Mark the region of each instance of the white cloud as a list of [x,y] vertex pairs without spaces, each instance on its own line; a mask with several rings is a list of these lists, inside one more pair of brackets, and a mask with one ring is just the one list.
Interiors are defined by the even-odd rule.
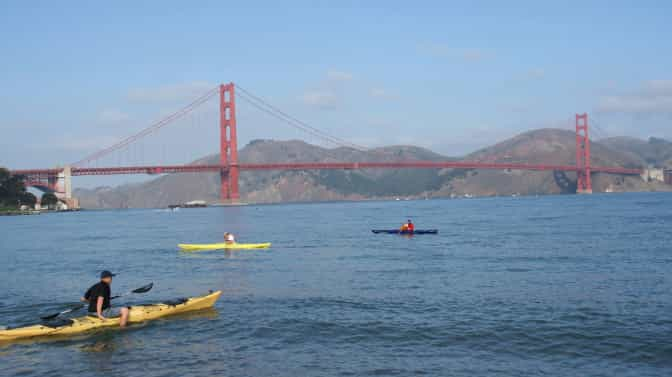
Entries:
[[597,110],[601,112],[614,113],[649,114],[668,114],[672,113],[672,80],[651,80],[643,83],[640,90],[630,94],[605,96],[601,98],[598,103]]
[[545,77],[545,70],[541,68],[534,68],[529,70],[526,74],[527,78],[530,79],[541,79]]
[[648,93],[660,95],[672,95],[672,80],[650,80],[645,83],[645,89]]
[[438,43],[424,43],[419,46],[419,50],[423,53],[435,57],[443,57],[447,56],[451,53],[452,49],[448,46],[444,44]]
[[215,87],[215,85],[206,82],[198,81],[150,88],[135,88],[130,90],[127,96],[130,101],[135,102],[170,102],[183,101],[193,99],[203,94],[209,90]]
[[129,120],[130,118],[129,114],[117,109],[103,109],[98,115],[98,121],[103,124],[115,124],[123,122]]
[[52,144],[58,145],[58,147],[64,150],[87,152],[102,149],[111,145],[119,141],[119,138],[110,136],[95,136],[84,138],[70,137],[64,137]]
[[309,90],[302,95],[300,99],[303,103],[307,105],[324,109],[333,109],[338,105],[339,101],[338,96],[334,93],[330,91],[322,90]]
[[533,103],[529,102],[516,102],[512,101],[503,104],[499,107],[503,110],[508,112],[519,113],[526,113],[534,109]]
[[326,77],[321,80],[316,85],[311,88],[306,90],[298,99],[306,105],[322,109],[334,109],[343,103],[343,92],[348,84],[354,77],[353,73],[342,71],[330,70],[326,72]]
[[372,98],[383,99],[394,99],[398,98],[398,95],[387,90],[382,88],[372,88],[369,93]]
[[351,81],[354,77],[352,73],[341,71],[328,71],[327,74],[327,79],[331,81]]
[[477,49],[466,49],[461,52],[462,58],[467,61],[471,62],[475,62],[480,61],[486,58],[490,55],[489,53],[483,50]]
[[601,97],[598,107],[598,111],[605,112],[641,113],[667,113],[672,112],[672,96],[607,96],[602,98]]
[[440,43],[426,43],[419,46],[421,53],[437,58],[447,58],[460,59],[469,62],[476,62],[491,58],[494,54],[490,51],[478,48],[454,48],[446,44]]

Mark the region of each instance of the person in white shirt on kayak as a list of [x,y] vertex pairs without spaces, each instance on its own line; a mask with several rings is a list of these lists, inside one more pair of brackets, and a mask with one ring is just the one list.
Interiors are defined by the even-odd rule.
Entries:
[[228,232],[227,231],[224,235],[224,240],[226,244],[234,244],[235,242],[235,238],[233,234]]

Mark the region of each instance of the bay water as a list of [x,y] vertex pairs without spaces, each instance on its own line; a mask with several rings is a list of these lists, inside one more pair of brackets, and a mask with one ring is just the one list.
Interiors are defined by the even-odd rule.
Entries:
[[[0,344],[0,375],[5,376],[278,376],[413,376],[672,376],[672,194],[604,195],[294,204],[184,209],[174,212],[160,209],[87,211],[0,218],[0,327],[35,322],[40,315],[62,310],[78,300],[104,268],[120,274],[113,281],[113,295],[154,281],[155,287],[147,294],[127,296],[118,304],[148,303],[224,290],[214,309],[118,329],[108,329],[69,338],[32,340]],[[177,243],[218,243],[226,231],[233,232],[239,242],[273,242],[271,249],[188,253],[178,251]],[[417,229],[438,229],[440,234],[409,237],[371,233],[371,229],[398,228],[406,219],[413,219]]]

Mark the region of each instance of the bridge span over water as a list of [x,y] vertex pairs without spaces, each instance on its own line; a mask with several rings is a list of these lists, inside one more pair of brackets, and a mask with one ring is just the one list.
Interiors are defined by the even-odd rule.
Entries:
[[[202,172],[218,172],[221,179],[220,199],[225,203],[237,202],[240,198],[239,185],[239,171],[280,170],[313,170],[336,169],[344,170],[367,169],[470,169],[515,170],[567,172],[575,173],[577,177],[577,193],[592,193],[591,175],[597,173],[625,175],[642,175],[645,170],[619,167],[599,166],[592,166],[590,162],[591,155],[588,118],[587,114],[576,114],[575,119],[576,147],[576,165],[565,165],[514,163],[500,163],[476,161],[446,161],[334,162],[263,163],[240,163],[238,159],[236,106],[237,90],[242,91],[243,98],[261,110],[272,113],[312,134],[320,135],[341,145],[356,148],[360,147],[335,136],[326,134],[294,118],[233,83],[219,85],[183,108],[135,134],[63,168],[25,169],[11,170],[13,174],[25,175],[27,184],[43,191],[56,192],[58,196],[65,200],[72,198],[71,176],[90,176],[136,174],[172,174]],[[90,164],[141,139],[149,136],[157,130],[182,117],[217,95],[219,104],[220,158],[219,164],[159,165],[91,167]]]

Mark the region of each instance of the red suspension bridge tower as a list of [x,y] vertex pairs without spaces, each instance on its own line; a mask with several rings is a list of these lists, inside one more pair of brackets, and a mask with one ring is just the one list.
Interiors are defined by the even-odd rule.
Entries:
[[225,203],[237,202],[240,198],[239,189],[239,171],[237,141],[236,115],[235,100],[235,87],[234,83],[220,85],[219,89],[220,99],[220,163],[221,167],[220,174],[221,184],[220,199]]
[[587,112],[583,114],[576,114],[576,157],[577,179],[577,194],[592,194],[591,172],[590,155],[590,142],[588,128],[588,117]]

